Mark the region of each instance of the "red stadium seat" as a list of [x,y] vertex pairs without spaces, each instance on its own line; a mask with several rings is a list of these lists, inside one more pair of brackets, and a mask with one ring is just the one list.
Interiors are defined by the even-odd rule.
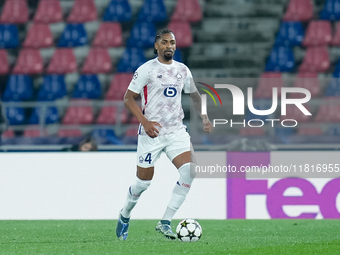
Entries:
[[82,136],[82,134],[80,130],[78,129],[62,129],[58,131],[58,136],[61,137],[78,137]]
[[[62,123],[65,124],[89,124],[93,123],[93,107],[91,106],[70,106],[67,110]],[[84,100],[71,100],[74,102],[84,102]]]
[[7,0],[4,5],[0,19],[1,24],[2,23],[6,23],[23,24],[28,21],[29,15],[28,9],[27,2],[26,0]]
[[316,116],[314,120],[316,122],[332,123],[336,123],[340,122],[340,105],[338,104],[339,100],[339,97],[331,97],[324,100],[325,104],[320,105]]
[[179,48],[189,47],[191,46],[193,42],[193,38],[191,28],[189,23],[187,22],[176,21],[172,21],[168,26],[171,31],[175,34],[176,38],[176,47]]
[[2,133],[1,137],[6,138],[11,138],[15,137],[15,134],[13,130],[6,130],[6,131]]
[[313,4],[311,0],[291,0],[289,4],[285,15],[284,18],[285,21],[309,21],[313,16]]
[[36,23],[34,23],[30,28],[25,40],[23,44],[24,47],[43,48],[49,47],[53,45],[53,37],[50,29],[48,24]]
[[243,127],[242,129],[241,127],[239,134],[242,136],[260,136],[265,134],[265,132],[263,128],[261,127]]
[[[285,119],[293,119],[297,121],[298,123],[307,122],[310,120],[311,116],[309,115],[304,115],[304,113],[295,105],[287,105],[286,108],[286,115],[282,115],[280,119],[280,121],[281,121]],[[310,108],[307,106],[305,106],[308,111],[311,112]]]
[[63,74],[73,72],[77,70],[77,65],[76,58],[73,52],[73,49],[59,48],[57,48],[55,52],[47,69],[48,74]]
[[278,97],[280,97],[281,93],[281,88],[285,86],[284,85],[281,73],[269,72],[262,74],[259,80],[259,82],[254,94],[255,99],[256,98],[272,98],[273,88],[276,87],[277,89]]
[[132,115],[129,121],[130,124],[140,124],[140,123],[136,117]]
[[[294,85],[294,87],[300,88],[304,88],[310,91],[311,95],[311,97],[316,97],[320,95],[320,83],[318,79],[318,75],[317,73],[305,72],[299,72],[297,76]],[[300,93],[291,93],[290,98],[300,98],[304,97],[304,95]]]
[[320,20],[316,21],[312,21],[309,23],[305,38],[302,44],[307,47],[312,46],[326,46],[331,43],[332,39],[332,34],[331,23],[328,21],[323,20]]
[[109,106],[104,106],[101,110],[99,116],[96,121],[97,124],[116,124],[118,119],[120,119],[121,123],[126,123],[127,121],[127,114],[125,106],[120,113],[119,115],[118,112],[118,108],[114,106],[113,107]]
[[16,65],[14,68],[13,73],[18,74],[38,74],[42,73],[43,69],[43,61],[40,54],[40,51],[36,49],[22,49],[20,52]]
[[9,71],[9,65],[8,61],[7,52],[5,49],[1,49],[0,52],[0,74],[7,74]]
[[300,135],[313,135],[311,136],[318,135],[322,135],[323,133],[322,129],[318,127],[301,127],[300,129],[299,127],[297,134]]
[[92,45],[94,47],[120,47],[122,44],[122,29],[120,24],[118,23],[107,22],[103,22],[99,28]]
[[171,18],[172,21],[180,21],[197,22],[201,20],[202,18],[202,10],[198,0],[178,0],[175,10]]
[[330,62],[329,55],[327,47],[314,47],[312,48],[308,48],[302,64],[301,65],[300,64],[299,71],[304,72],[324,72],[328,70],[330,66]]
[[130,137],[136,137],[138,134],[139,129],[137,128],[131,128],[127,129],[125,136]]
[[41,0],[38,5],[38,7],[34,17],[34,22],[49,23],[54,23],[61,22],[63,19],[63,14],[61,6],[59,0]]
[[112,64],[110,56],[108,50],[103,48],[91,48],[84,65],[82,69],[82,73],[87,74],[106,73],[110,72],[112,68]]
[[133,75],[133,73],[117,73],[114,77],[110,84],[108,91],[105,98],[107,100],[123,100],[124,95],[132,79]]
[[336,26],[335,33],[331,43],[334,46],[340,46],[340,22],[338,22]]
[[26,137],[37,137],[49,135],[48,134],[46,130],[43,130],[42,135],[39,129],[27,129],[25,130],[24,131],[23,136]]
[[74,4],[71,12],[67,20],[70,23],[82,23],[97,20],[97,14],[96,7],[93,0],[76,0]]

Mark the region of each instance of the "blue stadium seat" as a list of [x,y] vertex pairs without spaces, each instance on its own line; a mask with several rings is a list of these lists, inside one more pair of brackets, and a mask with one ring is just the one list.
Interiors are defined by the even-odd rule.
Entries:
[[98,144],[108,144],[123,145],[123,142],[116,136],[114,131],[111,129],[95,129],[92,134],[94,138]]
[[0,48],[15,48],[19,46],[19,35],[17,26],[12,24],[1,24],[0,27]]
[[142,49],[134,48],[127,48],[123,54],[118,64],[118,72],[127,73],[135,72],[138,67],[146,62],[147,60]]
[[96,99],[100,97],[101,95],[101,85],[96,75],[81,75],[76,85],[73,93],[73,97],[76,98]]
[[329,135],[339,136],[340,134],[340,126],[335,124],[335,125],[330,126],[327,131],[326,133]]
[[64,97],[67,93],[66,92],[66,85],[64,80],[64,76],[58,75],[47,75],[45,76],[44,77],[43,84],[42,84],[38,94],[38,100],[41,101],[53,101],[59,98],[60,98]]
[[150,22],[161,22],[166,20],[167,18],[166,8],[164,4],[163,0],[145,0],[143,5],[139,12],[138,19],[141,23],[143,21]]
[[150,48],[154,47],[154,41],[156,34],[156,28],[154,24],[146,22],[141,22],[143,23],[136,23],[132,29],[131,32],[130,37],[127,44],[128,47]]
[[132,16],[131,8],[129,3],[128,0],[112,0],[108,6],[103,17],[103,21],[123,22],[130,21]]
[[22,101],[27,100],[31,98],[33,93],[33,86],[31,77],[26,75],[11,75],[8,80],[7,82],[5,91],[2,97],[3,102],[4,101]]
[[334,75],[338,75],[336,74],[340,73],[340,58],[336,65],[334,73]]
[[24,108],[20,107],[7,107],[6,110],[6,116],[8,121],[10,125],[19,125],[24,124],[25,119]]
[[174,60],[179,62],[183,62],[182,57],[181,51],[178,49],[177,48],[173,57]]
[[301,22],[282,22],[280,26],[278,34],[275,41],[275,46],[288,46],[286,47],[300,46],[304,38],[304,30],[303,26]]
[[73,47],[82,46],[88,44],[88,41],[87,34],[84,28],[83,24],[68,24],[65,28],[61,37],[58,44],[58,47]]
[[330,82],[326,89],[325,94],[325,96],[340,96],[340,73],[338,72],[333,74],[333,77]]
[[[55,123],[59,121],[58,109],[55,107],[49,107],[46,109],[45,118],[45,124],[51,124]],[[29,124],[39,124],[40,122],[40,117],[41,107],[35,107],[31,115],[29,120]]]
[[293,49],[291,49],[287,47],[274,47],[272,50],[270,55],[267,61],[265,69],[266,72],[292,72],[295,66],[294,54],[292,50]]
[[340,0],[327,0],[324,5],[324,9],[321,11],[320,15],[320,19],[325,20],[340,20]]

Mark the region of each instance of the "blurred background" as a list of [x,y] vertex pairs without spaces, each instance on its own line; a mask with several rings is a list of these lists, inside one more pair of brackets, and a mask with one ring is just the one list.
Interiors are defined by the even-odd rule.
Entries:
[[[205,136],[195,140],[195,144],[204,150],[205,146],[232,144],[231,149],[241,150],[308,149],[339,149],[340,139],[340,106],[338,102],[340,94],[340,27],[337,22],[340,18],[340,0],[37,0],[0,0],[0,85],[1,107],[4,118],[2,122],[1,149],[7,151],[56,150],[79,143],[87,136],[95,137],[99,150],[134,150],[136,146],[138,122],[123,105],[123,96],[135,70],[142,64],[154,57],[153,48],[156,31],[167,26],[176,34],[177,48],[175,59],[186,64],[197,81],[202,78],[251,78],[254,89],[254,105],[264,110],[271,101],[271,87],[293,86],[307,88],[312,96],[310,109],[313,116],[304,116],[296,107],[288,108],[286,118],[296,119],[300,123],[298,128],[277,128],[269,131],[265,128],[239,128],[227,139]],[[190,126],[190,104],[184,104],[184,110],[186,114],[185,123]],[[250,147],[239,147],[237,142],[245,139]],[[244,119],[257,119],[248,112]],[[266,145],[254,145],[258,141],[263,141],[265,136]],[[280,119],[279,115],[269,117]]]

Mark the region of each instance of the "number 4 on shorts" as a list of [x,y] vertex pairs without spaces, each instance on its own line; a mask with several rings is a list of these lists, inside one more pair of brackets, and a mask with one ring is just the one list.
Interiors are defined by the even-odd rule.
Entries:
[[152,160],[151,157],[151,153],[148,153],[144,161],[147,162],[149,162],[150,165]]

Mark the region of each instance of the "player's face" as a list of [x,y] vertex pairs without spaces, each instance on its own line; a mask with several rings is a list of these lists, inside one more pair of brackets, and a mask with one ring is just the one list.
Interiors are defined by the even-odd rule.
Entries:
[[176,44],[175,37],[172,33],[168,33],[162,35],[160,40],[156,43],[155,42],[155,47],[158,53],[158,57],[159,56],[163,57],[166,61],[168,61],[172,59],[175,51],[176,49]]
[[80,147],[80,151],[90,151],[92,148],[92,144],[90,143],[85,143]]

